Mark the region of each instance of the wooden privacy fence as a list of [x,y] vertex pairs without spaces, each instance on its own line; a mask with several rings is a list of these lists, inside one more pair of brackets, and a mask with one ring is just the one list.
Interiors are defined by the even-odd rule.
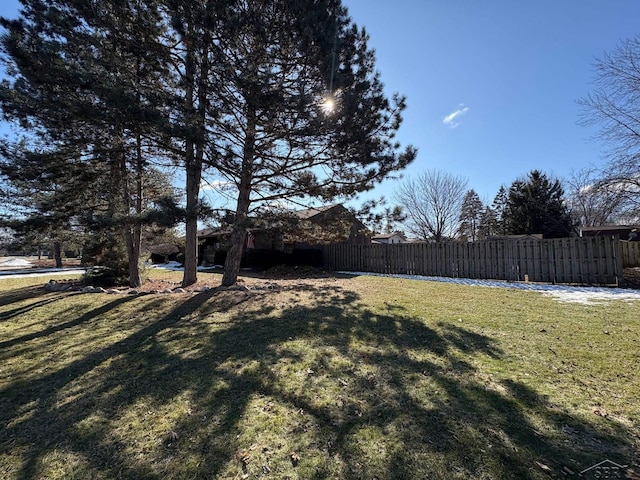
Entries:
[[324,246],[324,261],[326,267],[335,270],[450,277],[555,283],[617,285],[622,279],[623,268],[622,264],[621,243],[616,237],[584,237],[547,240],[526,239],[512,240],[490,240],[470,243],[464,242],[349,245],[345,244],[332,244]]
[[629,242],[627,241],[621,241],[623,264],[624,267],[640,267],[640,241]]

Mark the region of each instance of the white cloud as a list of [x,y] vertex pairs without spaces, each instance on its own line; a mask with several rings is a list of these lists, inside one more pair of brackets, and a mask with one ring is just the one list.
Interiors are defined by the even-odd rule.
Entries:
[[448,115],[443,119],[443,123],[451,128],[455,128],[460,125],[461,121],[459,120],[466,115],[470,108],[460,104],[458,109]]
[[217,180],[210,181],[204,180],[201,182],[200,189],[204,191],[205,190],[212,190],[221,191],[228,190],[232,186],[232,182],[221,180],[215,179]]

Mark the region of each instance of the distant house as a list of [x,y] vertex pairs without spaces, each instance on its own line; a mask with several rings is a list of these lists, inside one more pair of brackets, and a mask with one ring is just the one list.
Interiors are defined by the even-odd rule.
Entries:
[[371,242],[378,244],[390,244],[407,243],[407,239],[404,235],[400,233],[394,232],[395,233],[381,234],[376,234],[371,237]]
[[585,227],[581,228],[581,236],[611,236],[618,235],[621,240],[634,241],[640,241],[640,226],[636,225],[635,226],[621,225],[613,225],[611,226]]
[[148,250],[150,255],[150,259],[153,264],[157,264],[166,263],[170,261],[177,261],[181,252],[181,248],[174,243],[162,243],[164,244],[149,245]]
[[[309,250],[312,246],[326,243],[343,242],[354,244],[370,244],[370,233],[366,226],[351,212],[341,204],[328,206],[312,208],[303,210],[265,214],[261,217],[253,218],[245,236],[245,257],[269,256],[274,259],[282,257],[275,252],[291,255],[296,248]],[[200,249],[199,259],[201,263],[222,264],[230,245],[232,226],[228,224],[221,227],[201,230],[198,234]]]

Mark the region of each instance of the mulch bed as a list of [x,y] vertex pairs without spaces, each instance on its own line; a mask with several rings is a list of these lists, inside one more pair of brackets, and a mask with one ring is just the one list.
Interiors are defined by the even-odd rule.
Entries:
[[[34,268],[56,268],[56,263],[54,259],[49,259],[44,257],[40,259],[35,259],[29,258],[29,260],[32,264]],[[80,259],[74,259],[62,258],[62,268],[76,268],[81,267],[81,263]]]

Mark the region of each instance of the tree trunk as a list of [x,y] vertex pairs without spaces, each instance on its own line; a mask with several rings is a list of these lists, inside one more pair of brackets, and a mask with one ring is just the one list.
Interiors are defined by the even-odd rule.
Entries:
[[236,217],[231,236],[231,246],[226,257],[223,277],[221,282],[223,286],[230,286],[236,283],[238,275],[240,269],[246,235],[250,193],[250,185],[241,182],[236,213]]
[[[145,165],[142,142],[142,136],[139,126],[136,132],[135,169],[135,200],[134,204],[135,218],[131,226],[126,226],[125,236],[128,259],[129,283],[130,287],[137,288],[142,286],[142,281],[140,269],[140,262],[143,226],[141,217],[143,210],[144,180],[143,180]],[[138,88],[142,72],[142,66],[139,59],[137,66],[137,74],[136,76]],[[139,107],[141,103],[141,96],[138,90],[136,97],[136,103]],[[125,193],[129,195],[128,188]],[[129,196],[127,203],[131,201]]]
[[[192,36],[193,32],[189,31],[185,40],[186,49],[185,68],[185,108],[192,113],[195,124],[192,131],[187,134],[185,164],[186,182],[185,186],[186,198],[185,245],[184,276],[183,274],[182,288],[197,283],[198,245],[197,237],[199,208],[198,203],[203,164],[205,141],[207,101],[207,85],[209,72],[208,51],[210,38],[205,34],[202,43],[203,47],[200,53],[200,71],[196,80],[196,41]],[[194,106],[195,96],[197,92],[197,103]]]
[[193,161],[187,166],[186,173],[186,208],[187,216],[185,224],[185,237],[184,270],[182,286],[186,287],[197,283],[197,261],[198,257],[197,226],[198,215],[197,214],[201,166],[194,165]]
[[61,246],[61,242],[57,241],[53,243],[54,251],[54,255],[56,268],[62,268],[62,261]]
[[[187,131],[185,142],[185,171],[186,179],[185,186],[186,204],[185,237],[184,268],[182,287],[193,285],[197,282],[197,203],[199,192],[199,175],[195,161],[195,143],[192,133]],[[185,44],[185,75],[184,79],[185,85],[184,109],[188,120],[193,111],[194,105],[194,87],[195,70],[194,43],[190,35],[192,26],[188,26],[184,40]]]
[[138,224],[131,227],[127,228],[125,232],[125,238],[128,260],[129,284],[132,288],[137,288],[142,285],[142,281],[139,260],[140,262],[141,240],[141,226]]
[[126,156],[123,148],[119,155],[119,160],[118,165],[119,169],[118,176],[121,187],[121,209],[124,216],[124,225],[122,225],[122,233],[124,238],[127,254],[127,261],[130,286],[136,288],[142,285],[139,262],[140,258],[141,242],[141,220],[137,215],[132,219],[130,215],[132,208],[138,215],[141,211],[142,179],[142,163],[141,140],[138,134],[137,142],[136,161],[135,194],[136,196],[135,204],[131,206],[132,194],[130,186],[130,175],[127,164]]
[[247,118],[247,124],[245,141],[243,149],[243,159],[242,170],[240,179],[239,190],[235,221],[231,237],[231,246],[227,254],[222,282],[222,286],[229,286],[236,283],[240,267],[248,223],[248,214],[250,203],[253,161],[255,150],[256,126],[256,115],[254,110],[248,107]]

